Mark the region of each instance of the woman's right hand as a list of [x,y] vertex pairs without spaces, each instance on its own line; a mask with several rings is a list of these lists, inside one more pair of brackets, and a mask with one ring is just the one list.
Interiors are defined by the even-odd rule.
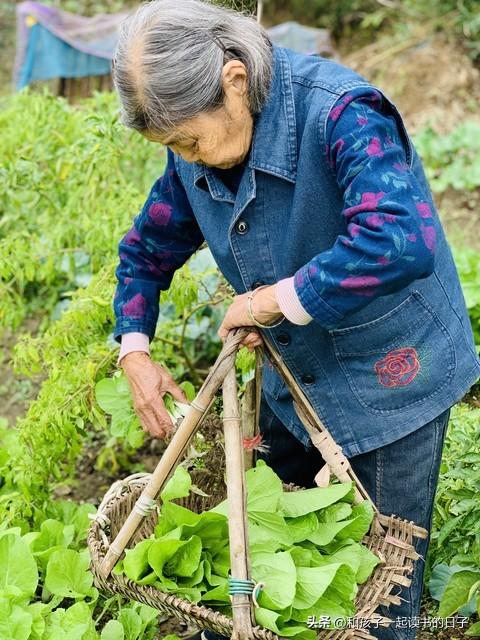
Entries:
[[140,420],[143,429],[155,438],[164,438],[174,426],[163,401],[163,396],[168,392],[177,400],[184,403],[189,403],[184,393],[167,370],[151,360],[150,355],[144,352],[137,351],[129,353],[122,358],[120,365],[127,377],[132,394],[134,409]]

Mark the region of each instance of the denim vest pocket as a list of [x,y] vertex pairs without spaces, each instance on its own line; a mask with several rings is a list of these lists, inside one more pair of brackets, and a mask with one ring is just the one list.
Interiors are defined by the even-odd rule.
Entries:
[[417,405],[438,394],[452,381],[456,368],[455,348],[451,334],[419,291],[415,290],[397,306],[382,316],[364,324],[328,331],[333,343],[336,358],[347,380],[351,390],[361,405],[373,414],[390,414],[400,410]]

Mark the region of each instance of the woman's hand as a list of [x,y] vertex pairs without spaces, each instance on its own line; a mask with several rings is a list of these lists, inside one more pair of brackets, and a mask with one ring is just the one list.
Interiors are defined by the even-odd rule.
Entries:
[[[283,315],[277,302],[275,294],[275,284],[258,291],[255,295],[252,301],[252,313],[256,320],[262,324],[275,324]],[[224,341],[232,328],[242,327],[255,326],[248,313],[248,293],[244,293],[236,296],[229,307],[218,331],[219,337]],[[257,329],[246,335],[242,343],[245,346],[251,351],[256,347],[261,345],[263,341]]]
[[142,352],[131,352],[123,357],[120,364],[126,375],[132,392],[134,409],[140,420],[143,429],[155,438],[163,438],[173,429],[173,424],[163,402],[164,393],[168,392],[177,400],[184,403],[189,403],[182,389],[176,383],[168,371],[151,360],[149,354]]

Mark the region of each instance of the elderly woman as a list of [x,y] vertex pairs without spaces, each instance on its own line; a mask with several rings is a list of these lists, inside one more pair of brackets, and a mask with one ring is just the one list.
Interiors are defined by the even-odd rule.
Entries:
[[[116,299],[116,339],[121,342],[120,362],[130,382],[134,403],[144,428],[158,438],[172,427],[161,398],[168,391],[181,400],[184,396],[167,370],[149,358],[149,342],[156,332],[159,292],[168,289],[174,272],[206,241],[221,271],[237,293],[218,331],[223,339],[233,327],[252,327],[244,342],[251,350],[268,335],[381,512],[409,519],[430,531],[433,504],[449,410],[480,376],[480,364],[454,262],[419,158],[396,107],[383,92],[350,69],[322,57],[301,55],[273,45],[264,30],[252,19],[201,0],[155,0],[143,6],[124,24],[114,64],[114,81],[123,106],[123,122],[150,140],[168,146],[166,169],[154,185],[132,228],[121,241]],[[264,372],[260,427],[269,452],[263,456],[284,480],[311,487],[323,462],[297,416],[284,383],[267,363]],[[410,587],[401,591],[402,604],[382,611],[395,621],[388,629],[370,631],[380,638],[415,638],[425,568],[419,560]],[[420,540],[416,548],[424,558],[429,540]]]

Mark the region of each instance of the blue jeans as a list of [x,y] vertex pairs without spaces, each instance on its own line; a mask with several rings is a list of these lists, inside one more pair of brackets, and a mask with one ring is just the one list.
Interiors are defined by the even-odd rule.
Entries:
[[[369,628],[371,635],[382,640],[414,640],[419,627],[415,625],[415,618],[420,615],[421,600],[423,590],[424,564],[429,544],[435,494],[437,485],[445,435],[447,430],[450,413],[449,409],[436,418],[407,436],[382,447],[349,459],[352,468],[381,513],[387,515],[394,514],[424,527],[430,533],[427,539],[414,539],[415,549],[422,556],[415,564],[414,571],[410,576],[411,584],[408,588],[399,586],[392,592],[402,598],[402,604],[388,607],[379,606],[378,613],[394,620],[388,628]],[[303,446],[276,417],[262,397],[260,416],[260,428],[265,443],[269,445],[269,452],[258,456],[266,461],[285,482],[291,482],[306,487],[315,487],[314,477],[324,463],[321,454],[314,448],[306,452]],[[219,640],[219,635],[209,631],[205,633],[209,640]]]

